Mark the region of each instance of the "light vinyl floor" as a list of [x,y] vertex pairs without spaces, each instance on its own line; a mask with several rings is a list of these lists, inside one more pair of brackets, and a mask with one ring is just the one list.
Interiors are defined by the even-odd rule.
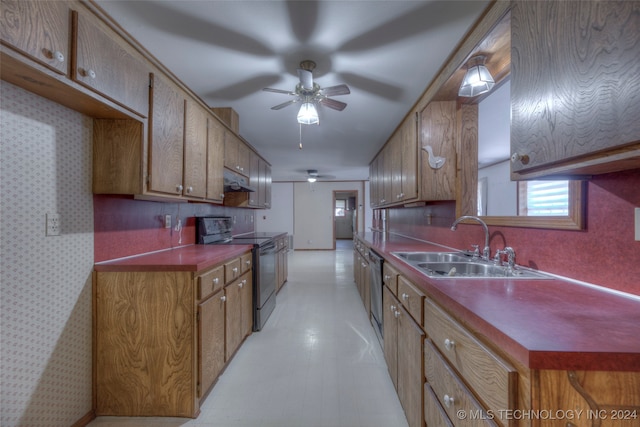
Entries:
[[367,316],[353,280],[353,254],[351,244],[340,240],[337,251],[293,251],[289,253],[289,280],[278,293],[276,307],[263,330],[249,336],[230,363],[201,407],[198,419],[162,418],[99,417],[90,423],[90,427],[125,427],[142,426],[179,427],[407,427],[407,422],[387,370],[382,351]]

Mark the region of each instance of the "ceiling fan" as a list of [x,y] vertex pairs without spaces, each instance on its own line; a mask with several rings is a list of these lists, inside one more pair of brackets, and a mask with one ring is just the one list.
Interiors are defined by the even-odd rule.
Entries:
[[319,179],[335,179],[335,176],[329,175],[319,175],[317,170],[313,169],[309,169],[311,170],[306,170],[306,175],[307,181],[312,183],[315,182]]
[[296,98],[270,108],[273,110],[278,110],[298,102],[302,103],[300,111],[298,115],[298,122],[302,124],[315,124],[319,123],[316,107],[319,104],[338,111],[342,111],[347,105],[346,103],[329,98],[331,96],[350,94],[350,90],[347,85],[342,84],[325,88],[321,88],[319,84],[314,82],[312,73],[316,66],[316,62],[309,60],[305,60],[300,63],[300,68],[296,69],[300,80],[293,92],[279,89],[269,88],[263,88],[264,91],[290,95]]

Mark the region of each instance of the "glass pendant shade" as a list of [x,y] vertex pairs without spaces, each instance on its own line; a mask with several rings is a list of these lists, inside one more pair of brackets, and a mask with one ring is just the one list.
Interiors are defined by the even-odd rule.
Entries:
[[308,177],[307,180],[308,182],[313,183],[317,181],[317,178],[313,177]]
[[482,64],[478,64],[468,68],[467,72],[460,87],[458,95],[464,97],[473,97],[489,91],[491,90],[495,83],[495,82],[486,66]]
[[319,124],[319,119],[318,114],[314,104],[309,102],[302,103],[302,105],[297,116],[297,121],[301,124]]

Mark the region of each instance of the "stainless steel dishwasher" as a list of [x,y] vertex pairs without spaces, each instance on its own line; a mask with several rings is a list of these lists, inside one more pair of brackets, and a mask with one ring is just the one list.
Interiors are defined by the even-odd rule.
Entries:
[[384,259],[374,251],[370,250],[369,252],[370,272],[370,285],[371,307],[371,317],[374,330],[382,346],[383,343],[383,308],[382,310],[383,265]]

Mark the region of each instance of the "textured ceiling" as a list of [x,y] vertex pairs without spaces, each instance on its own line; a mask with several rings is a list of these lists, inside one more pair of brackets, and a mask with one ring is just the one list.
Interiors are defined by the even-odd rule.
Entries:
[[[275,181],[303,180],[307,169],[317,169],[319,174],[339,180],[360,180],[368,178],[368,164],[426,88],[450,54],[489,3],[485,1],[269,1],[152,1],[96,0],[98,4],[205,102],[211,107],[231,107],[239,114],[241,135],[272,164],[272,174]],[[342,112],[320,107],[320,125],[297,125],[298,103],[274,112],[269,108],[291,99],[288,95],[261,91],[266,87],[293,91],[299,80],[296,71],[301,60],[315,60],[314,81],[324,88],[343,83],[350,87],[352,93],[334,98],[349,104]],[[301,138],[303,149],[297,148]]]

